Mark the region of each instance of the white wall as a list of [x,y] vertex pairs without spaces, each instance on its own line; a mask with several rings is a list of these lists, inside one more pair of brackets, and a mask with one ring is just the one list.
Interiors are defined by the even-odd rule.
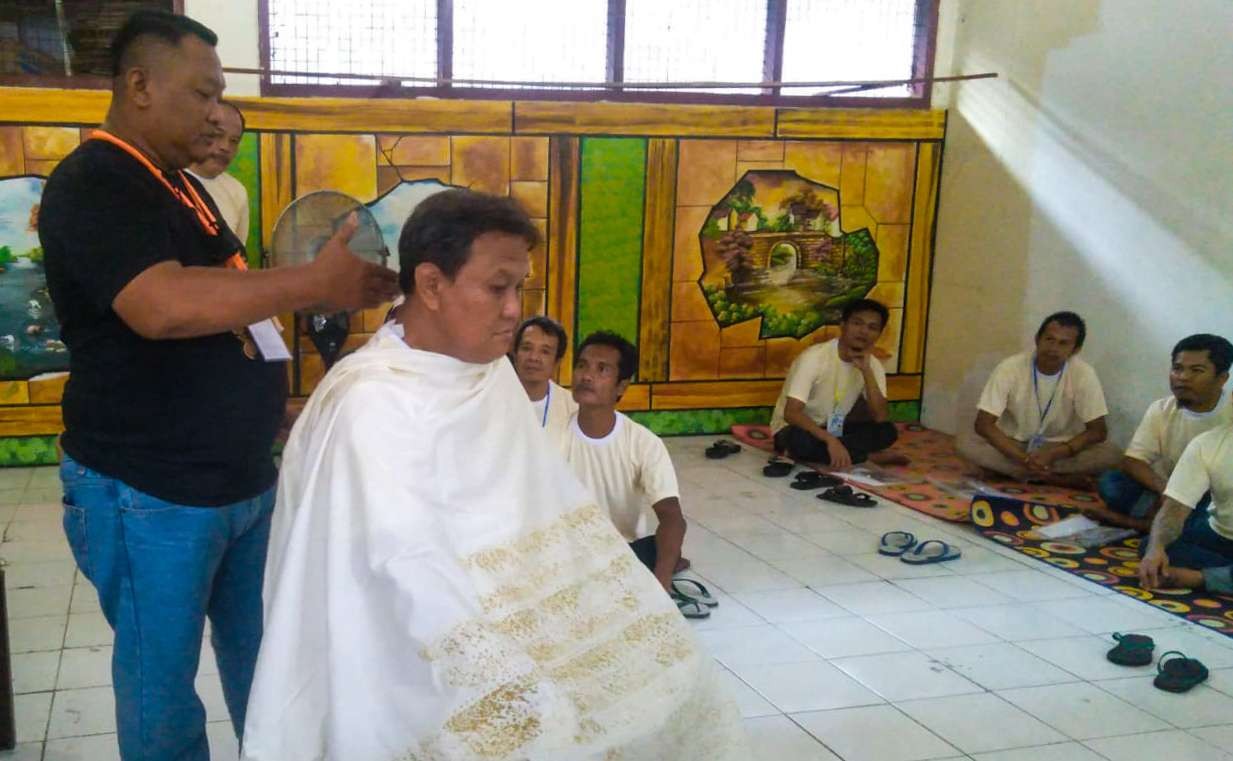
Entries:
[[1233,339],[1233,44],[1233,4],[1225,0],[943,0],[937,74],[997,71],[1001,78],[958,85],[938,94],[941,105],[951,107],[944,161],[927,349],[924,421],[947,432],[970,424],[979,387],[998,358],[1028,346],[1041,317],[1058,309],[1073,308],[1087,319],[1090,335],[1083,353],[1100,373],[1110,406],[1112,439],[1125,444],[1148,401],[1166,394],[1169,351],[1177,339],[1194,332],[1213,332]]
[[[218,34],[219,38],[217,49],[224,67],[255,68],[260,67],[258,40],[259,33],[257,0],[184,0],[184,11],[186,15],[206,25]],[[226,95],[259,96],[259,78],[255,75],[227,74]]]

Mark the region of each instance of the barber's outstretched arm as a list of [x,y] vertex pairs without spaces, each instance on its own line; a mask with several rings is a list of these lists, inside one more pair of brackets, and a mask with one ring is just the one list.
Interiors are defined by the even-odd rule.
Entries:
[[671,591],[671,581],[677,565],[681,557],[687,524],[678,498],[670,497],[656,502],[653,507],[658,519],[659,525],[655,535],[657,556],[654,574],[667,591]]
[[148,339],[184,339],[236,330],[278,314],[311,308],[320,311],[345,311],[377,306],[397,296],[397,275],[392,271],[362,260],[350,252],[345,245],[357,227],[352,218],[325,244],[312,264],[261,271],[243,271],[218,267],[186,267],[175,261],[160,262],[137,275],[116,295],[111,307],[133,331]]
[[1167,496],[1152,525],[1148,547],[1139,566],[1140,585],[1145,589],[1158,588],[1166,582],[1169,574],[1169,565],[1166,548],[1181,536],[1185,523],[1192,509]]

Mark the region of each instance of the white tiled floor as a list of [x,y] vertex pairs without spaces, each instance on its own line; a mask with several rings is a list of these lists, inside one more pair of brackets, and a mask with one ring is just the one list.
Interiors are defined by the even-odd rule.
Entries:
[[[781,761],[937,761],[960,758],[981,761],[1233,761],[1233,641],[987,542],[966,527],[943,523],[890,503],[863,510],[826,503],[759,474],[764,457],[749,450],[722,461],[707,461],[701,452],[715,437],[669,439],[690,524],[686,548],[695,570],[721,601],[710,620],[694,624],[703,647],[715,656],[740,707],[756,757]],[[110,761],[116,758],[110,672],[110,636],[92,588],[77,575],[61,532],[55,470],[0,470],[0,556],[6,563],[19,738],[23,744],[0,759],[59,761]],[[1119,668],[1105,660],[1109,631],[1143,631],[1156,638],[1158,652],[1177,648],[1203,660],[1213,670],[1209,683],[1181,696],[1152,688],[1152,669]],[[957,544],[965,556],[955,563],[913,567],[875,553],[879,535],[895,528]],[[198,681],[207,712],[214,759],[237,756],[208,645]]]

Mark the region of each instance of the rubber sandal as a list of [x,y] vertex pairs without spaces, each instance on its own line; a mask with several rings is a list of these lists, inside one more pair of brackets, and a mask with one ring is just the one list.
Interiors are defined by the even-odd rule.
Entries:
[[811,490],[826,487],[840,486],[843,482],[839,478],[816,471],[808,470],[796,474],[794,482],[790,484],[790,488],[798,490]]
[[696,600],[674,593],[672,596],[677,605],[678,609],[685,618],[697,620],[709,618],[711,614],[710,609]]
[[1145,666],[1151,664],[1153,658],[1154,640],[1149,636],[1131,633],[1125,634],[1115,633],[1111,636],[1118,644],[1107,652],[1106,656],[1109,661],[1119,665],[1132,667]]
[[718,607],[719,603],[710,592],[705,585],[694,579],[686,577],[678,577],[673,579],[671,586],[674,593],[680,597],[689,598],[710,608]]
[[724,440],[718,440],[705,450],[705,456],[709,459],[722,459],[736,453],[741,452],[741,447],[731,442]]
[[905,531],[891,531],[882,535],[878,550],[879,554],[890,556],[901,556],[916,545],[916,539],[913,534]]
[[785,477],[793,471],[794,464],[788,461],[778,458],[772,458],[762,470],[763,476],[773,478]]
[[816,498],[849,506],[864,508],[874,507],[879,503],[867,494],[855,492],[850,486],[842,485],[828,489]]
[[[913,565],[920,565],[951,561],[961,557],[961,551],[945,542],[940,540],[927,540],[916,545],[909,550],[904,552],[901,557],[901,562]],[[938,547],[936,552],[925,548]]]
[[[1176,693],[1185,693],[1208,678],[1209,670],[1197,659],[1189,658],[1179,651],[1169,651],[1161,655],[1158,665],[1158,673],[1153,683],[1159,689]],[[1170,660],[1169,656],[1176,656]]]

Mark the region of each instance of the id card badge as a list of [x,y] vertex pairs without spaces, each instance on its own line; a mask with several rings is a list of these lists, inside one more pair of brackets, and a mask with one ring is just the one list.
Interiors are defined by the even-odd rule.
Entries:
[[842,437],[844,430],[844,423],[846,415],[836,409],[828,418],[826,428],[827,432],[836,437]]
[[1032,436],[1027,443],[1027,452],[1031,453],[1038,450],[1044,446],[1045,442],[1044,436],[1038,433]]
[[249,333],[260,352],[265,362],[273,362],[290,361],[292,358],[280,335],[281,327],[273,317],[248,326]]

